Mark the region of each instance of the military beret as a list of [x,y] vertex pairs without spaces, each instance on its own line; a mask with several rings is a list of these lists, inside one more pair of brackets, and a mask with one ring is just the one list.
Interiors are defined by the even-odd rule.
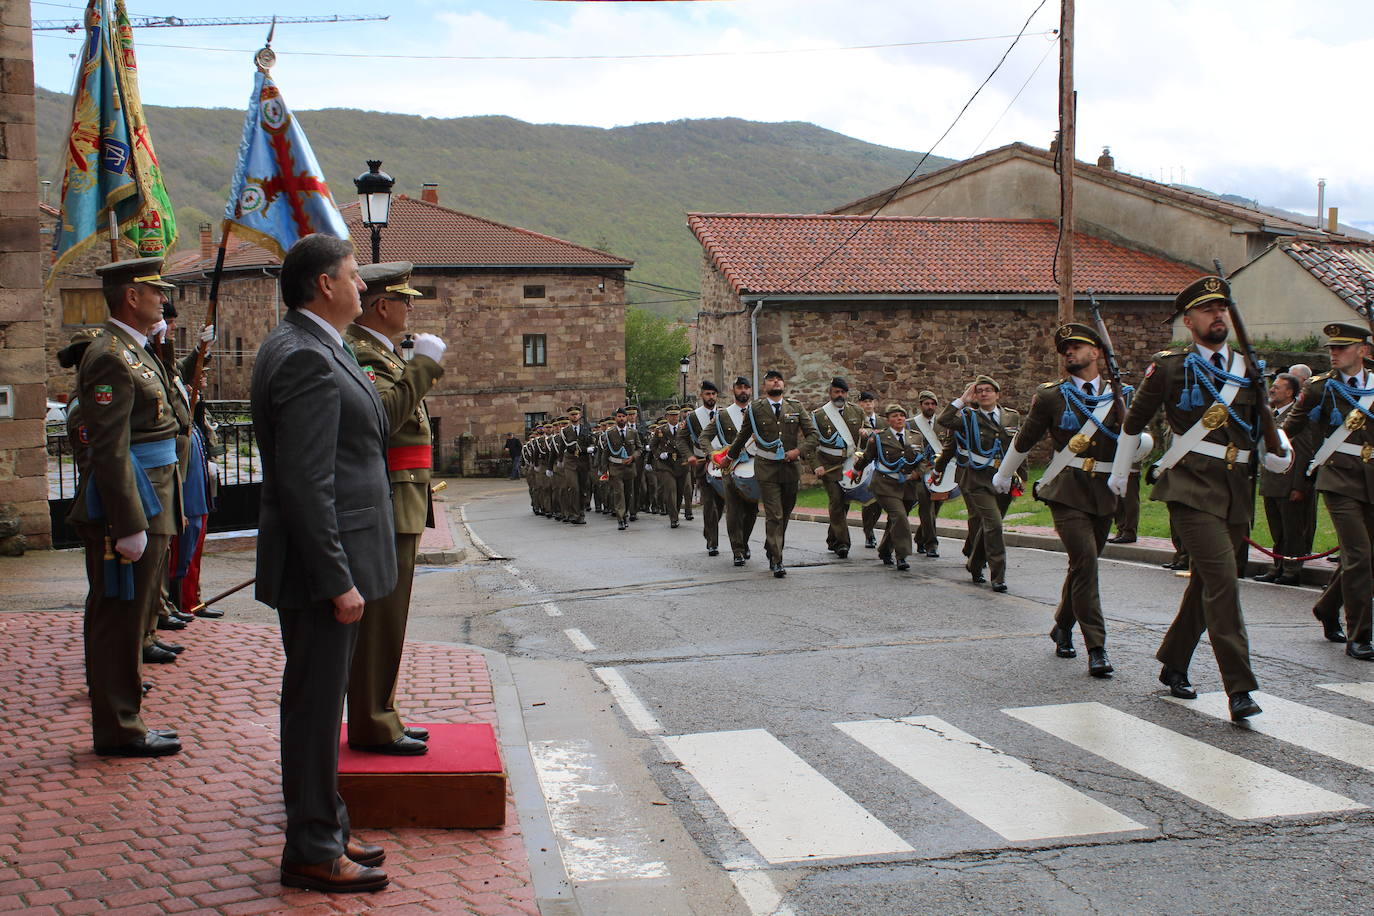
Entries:
[[1078,342],[1085,343],[1100,349],[1104,347],[1099,335],[1095,329],[1087,325],[1079,323],[1068,323],[1060,326],[1055,332],[1054,339],[1056,350],[1062,354],[1070,343]]
[[904,416],[907,416],[907,412],[901,404],[897,403],[891,403],[884,409],[884,416],[889,416],[894,413],[900,413]]
[[396,293],[413,297],[421,297],[421,293],[409,285],[410,276],[413,270],[413,264],[405,261],[398,261],[363,265],[359,267],[359,276],[367,285],[367,294]]
[[1181,315],[1195,307],[1214,300],[1230,301],[1230,287],[1225,279],[1217,276],[1204,276],[1195,281],[1178,294],[1175,301],[1176,311],[1166,323],[1171,323]]
[[628,411],[626,407],[617,407],[614,411],[615,416],[627,415]]
[[78,365],[86,349],[97,335],[101,332],[100,328],[91,327],[78,330],[72,336],[68,345],[58,352],[58,362],[64,368],[72,368]]
[[981,374],[975,377],[974,383],[975,385],[984,384],[990,385],[1000,393],[1000,384],[994,379],[987,375]]
[[876,400],[876,396],[872,393],[867,391],[861,391],[858,398],[860,401],[867,400]]
[[1354,343],[1369,343],[1370,331],[1368,326],[1360,324],[1339,322],[1328,323],[1323,328],[1323,333],[1328,336],[1323,345],[1327,347],[1348,345]]
[[752,387],[750,380],[742,376],[737,376],[733,384],[735,386],[741,386]]
[[104,288],[108,289],[131,284],[144,283],[165,289],[175,289],[174,285],[163,280],[160,276],[164,258],[158,257],[145,257],[114,262],[97,267],[95,271],[100,278]]
[[709,380],[703,380],[700,384],[700,391],[709,391],[718,392],[717,386]]
[[785,378],[782,373],[776,370],[770,369],[765,373],[764,378],[766,380],[775,378],[781,380]]
[[845,379],[838,377],[834,377],[830,383],[830,388],[836,388],[846,392],[849,392],[849,386]]
[[931,390],[925,389],[918,392],[918,402],[929,399],[938,401],[938,396]]

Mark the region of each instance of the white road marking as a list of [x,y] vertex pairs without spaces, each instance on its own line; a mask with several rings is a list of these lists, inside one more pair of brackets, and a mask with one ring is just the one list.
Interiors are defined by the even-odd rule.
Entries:
[[597,648],[586,635],[579,628],[570,628],[563,631],[575,648],[582,652],[590,652]]
[[782,896],[767,872],[756,870],[738,870],[727,872],[741,898],[754,916],[796,916],[791,908],[782,904]]
[[1354,682],[1350,683],[1342,683],[1317,685],[1321,688],[1367,702],[1374,703],[1374,683],[1366,682]]
[[555,603],[551,602],[547,602],[542,605],[548,617],[557,617],[562,616],[562,613]]
[[[1374,726],[1369,725],[1257,691],[1252,695],[1262,708],[1264,713],[1245,721],[1248,729],[1369,771],[1374,771]],[[1199,695],[1196,701],[1168,700],[1215,718],[1229,720],[1228,697],[1223,691]]]
[[1096,702],[1004,709],[1009,715],[1235,819],[1245,820],[1290,815],[1361,809],[1364,805],[1309,783]]
[[619,671],[611,666],[592,669],[611,692],[622,711],[633,726],[644,734],[661,734],[664,730],[662,725],[655,716],[637,696]]
[[640,822],[631,815],[626,797],[609,777],[588,740],[548,741],[532,742],[529,747],[569,879],[576,882],[667,877],[669,869],[653,852],[656,844]]
[[1052,777],[1040,772],[934,716],[915,716],[895,721],[889,719],[836,723],[836,727],[1010,842],[1142,830],[1146,827]]
[[769,863],[799,862],[913,852],[912,847],[764,729],[668,736],[662,739],[730,821]]

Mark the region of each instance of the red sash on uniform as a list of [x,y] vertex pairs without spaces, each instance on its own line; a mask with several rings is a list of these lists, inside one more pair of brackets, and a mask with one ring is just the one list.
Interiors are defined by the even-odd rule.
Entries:
[[432,446],[427,444],[420,445],[393,447],[388,449],[387,456],[388,469],[392,471],[416,469],[430,469],[432,465]]

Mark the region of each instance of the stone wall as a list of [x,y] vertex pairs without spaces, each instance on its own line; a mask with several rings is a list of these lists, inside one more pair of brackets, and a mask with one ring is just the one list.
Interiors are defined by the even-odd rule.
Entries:
[[28,3],[6,2],[0,5],[0,385],[12,387],[14,417],[0,420],[0,506],[8,508],[2,513],[18,520],[18,534],[4,538],[10,550],[28,546],[43,547],[51,545],[46,483],[46,460],[44,430],[45,388],[43,382],[44,336],[37,187],[35,113],[30,12]]

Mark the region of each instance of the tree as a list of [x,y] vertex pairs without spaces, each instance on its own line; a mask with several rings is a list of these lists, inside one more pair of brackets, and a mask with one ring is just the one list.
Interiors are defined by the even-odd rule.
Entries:
[[655,316],[643,309],[628,306],[625,319],[625,341],[627,394],[632,402],[640,398],[648,400],[665,400],[673,397],[677,391],[680,358],[691,353],[686,326],[667,318]]

